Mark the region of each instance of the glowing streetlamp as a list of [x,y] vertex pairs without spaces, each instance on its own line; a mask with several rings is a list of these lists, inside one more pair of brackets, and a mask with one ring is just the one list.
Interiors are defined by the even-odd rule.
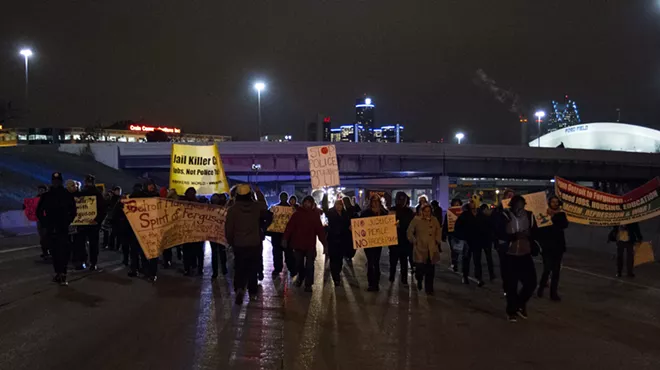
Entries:
[[29,78],[28,80],[28,63],[29,57],[33,56],[33,52],[28,48],[20,50],[20,55],[24,56],[25,64],[25,95],[26,105],[27,107],[28,98],[29,94],[28,85]]
[[266,87],[265,83],[260,81],[259,81],[254,84],[254,89],[257,91],[258,95],[258,139],[260,142],[261,138],[261,110],[260,99],[261,93]]
[[460,132],[456,134],[455,137],[457,139],[459,146],[461,143],[461,142],[465,137],[466,136],[462,133]]
[[544,111],[537,111],[535,114],[536,118],[537,116],[538,134],[538,147],[540,147],[541,128],[541,124],[542,118],[544,118],[546,114],[545,113]]

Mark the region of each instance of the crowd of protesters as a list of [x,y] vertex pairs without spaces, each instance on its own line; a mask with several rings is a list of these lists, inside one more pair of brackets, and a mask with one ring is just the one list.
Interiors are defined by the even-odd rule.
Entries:
[[[437,201],[430,202],[421,196],[413,209],[409,196],[403,192],[396,193],[392,207],[373,195],[363,211],[350,197],[338,197],[331,206],[326,193],[319,207],[312,196],[305,196],[299,205],[297,197],[284,193],[279,194],[279,202],[272,205],[294,209],[283,233],[266,231],[274,216],[259,188],[244,184],[235,186],[229,194],[214,194],[209,198],[198,196],[194,188],[188,188],[181,197],[175,191],[157,187],[153,181],[135,185],[129,194],[124,195],[121,188],[116,187],[104,194],[95,186],[95,177],[86,176],[83,186],[71,180],[64,182],[61,173],[52,174],[51,188],[40,187],[37,211],[39,234],[42,241],[42,257],[52,256],[55,273],[54,282],[67,286],[67,266],[70,261],[76,270],[98,271],[99,235],[103,235],[101,246],[106,249],[120,251],[131,277],[143,276],[155,283],[160,263],[165,270],[173,267],[175,253],[182,266],[181,272],[187,276],[204,275],[204,241],[188,243],[163,251],[162,258],[147,260],[123,211],[122,198],[143,198],[156,197],[213,204],[227,209],[225,232],[227,245],[210,242],[212,278],[228,274],[228,250],[233,252],[233,281],[237,305],[242,303],[247,292],[251,301],[258,298],[258,281],[264,279],[263,242],[268,235],[272,245],[273,265],[272,278],[279,278],[286,271],[296,285],[311,293],[314,283],[317,240],[322,244],[334,285],[340,288],[344,263],[351,264],[356,251],[352,242],[351,219],[395,214],[398,243],[388,247],[389,261],[389,283],[395,283],[398,266],[400,284],[409,287],[409,270],[418,290],[433,296],[436,266],[439,262],[443,241],[448,248],[451,270],[458,273],[460,264],[463,284],[470,284],[470,266],[474,266],[474,280],[479,288],[484,285],[481,256],[485,255],[490,282],[497,280],[491,251],[497,251],[501,284],[506,300],[506,315],[511,322],[527,316],[527,302],[534,293],[542,297],[549,284],[550,299],[559,301],[559,280],[563,254],[567,250],[563,230],[569,226],[559,199],[553,195],[548,202],[548,214],[552,220],[552,226],[538,228],[531,212],[525,210],[525,199],[509,190],[503,191],[502,198],[509,200],[509,208],[485,206],[478,194],[472,195],[465,207],[460,199],[452,199],[451,207],[464,207],[452,230]],[[609,238],[618,244],[617,275],[621,276],[625,253],[628,275],[633,276],[632,252],[634,243],[642,239],[638,224],[613,228]],[[376,293],[380,287],[382,247],[365,248],[367,291]],[[97,217],[91,225],[71,226],[76,214],[75,196],[96,196]],[[533,258],[540,254],[543,261],[543,272],[539,282]]]

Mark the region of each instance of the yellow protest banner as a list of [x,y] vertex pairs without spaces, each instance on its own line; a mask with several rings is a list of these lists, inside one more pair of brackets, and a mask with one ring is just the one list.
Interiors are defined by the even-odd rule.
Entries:
[[635,251],[634,258],[634,265],[637,266],[643,264],[655,262],[654,254],[651,242],[641,242],[636,244],[634,247]]
[[270,210],[273,214],[273,220],[267,229],[268,232],[280,233],[284,233],[284,232],[289,221],[294,212],[294,208],[289,206],[273,206]]
[[394,215],[381,216],[351,219],[351,226],[354,249],[378,247],[396,245],[398,244],[397,227],[395,214]]
[[77,214],[71,225],[75,226],[84,225],[91,225],[96,223],[95,220],[97,216],[97,201],[95,196],[82,196],[80,197],[75,197],[76,208]]
[[183,195],[188,187],[194,187],[198,194],[208,194],[229,192],[229,189],[222,162],[218,151],[216,145],[193,145],[173,144],[172,148],[170,178],[170,188],[176,190],[177,194]]
[[124,206],[123,210],[147,258],[156,258],[166,249],[186,243],[209,241],[227,245],[225,233],[226,208],[220,206],[160,198],[135,198],[123,200]]

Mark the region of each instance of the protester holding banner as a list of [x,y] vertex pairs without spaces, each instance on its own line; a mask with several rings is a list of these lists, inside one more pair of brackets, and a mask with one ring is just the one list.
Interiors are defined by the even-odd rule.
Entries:
[[[507,220],[505,228],[509,244],[503,261],[506,272],[504,281],[507,301],[506,310],[509,321],[513,322],[517,321],[516,315],[527,320],[527,302],[535,290],[537,282],[536,271],[532,255],[536,247],[535,234],[538,229],[532,212],[525,210],[525,200],[522,196],[516,195],[510,200],[510,209],[504,211],[504,216]],[[523,287],[518,291],[518,283]]]
[[493,232],[495,248],[498,254],[500,269],[500,275],[502,279],[502,289],[506,295],[505,277],[506,271],[504,262],[508,248],[509,242],[509,238],[506,232],[506,226],[508,219],[505,214],[504,201],[509,202],[515,194],[512,189],[505,189],[502,193],[502,197],[497,207],[493,211],[491,215],[491,224],[494,228]]
[[435,264],[440,260],[441,227],[439,222],[432,212],[432,207],[427,204],[422,206],[419,216],[414,218],[407,229],[407,238],[413,245],[413,254],[414,260],[417,265],[416,270],[417,287],[420,292],[423,284],[426,293],[431,296],[434,292],[433,286],[435,274]]
[[320,219],[320,215],[315,203],[314,198],[310,196],[306,196],[303,200],[303,205],[293,215],[287,225],[283,238],[283,246],[292,248],[296,256],[298,276],[295,285],[299,287],[305,282],[305,292],[311,292],[314,281],[314,264],[317,253],[316,248],[317,238],[322,242],[325,253],[328,248],[324,229]]
[[566,215],[560,208],[561,204],[558,197],[553,196],[549,199],[548,206],[548,215],[551,216],[552,224],[546,227],[538,228],[537,237],[542,249],[543,265],[544,266],[537,293],[538,297],[542,297],[550,276],[552,277],[550,285],[550,298],[554,301],[560,301],[560,297],[558,294],[558,289],[562,259],[566,249],[566,243],[564,233],[564,229],[568,228],[568,221]]
[[348,250],[353,250],[351,233],[350,229],[352,216],[347,209],[343,208],[345,203],[341,198],[336,198],[333,209],[329,209],[327,192],[322,199],[322,208],[328,220],[327,235],[328,248],[328,253],[330,261],[330,269],[332,278],[336,287],[340,286],[340,275],[343,265],[343,260],[346,255]]
[[269,211],[273,216],[273,221],[267,231],[267,235],[271,236],[271,240],[273,261],[273,266],[272,277],[275,278],[282,272],[285,262],[291,277],[296,276],[295,263],[295,257],[291,248],[283,248],[282,243],[283,234],[287,224],[294,210],[288,202],[289,196],[285,191],[279,194],[280,202],[269,209]]
[[409,257],[412,253],[412,246],[408,236],[408,228],[415,217],[415,213],[409,206],[410,200],[406,193],[402,192],[397,192],[395,199],[395,205],[393,210],[396,214],[397,226],[398,245],[390,246],[389,251],[390,272],[389,281],[394,283],[396,272],[397,264],[400,266],[401,285],[408,286],[408,263]]
[[621,225],[613,227],[608,237],[609,241],[613,241],[616,242],[617,248],[617,277],[622,277],[624,253],[625,252],[627,275],[629,277],[634,277],[634,248],[635,244],[642,241],[643,237],[638,223],[633,223],[625,225]]
[[42,195],[38,204],[36,214],[40,223],[45,230],[53,260],[54,269],[56,274],[53,281],[62,285],[68,285],[67,278],[67,264],[70,257],[70,253],[69,226],[76,216],[76,204],[72,194],[63,187],[62,173],[56,172],[51,175],[51,181],[52,185],[49,191]]
[[[227,264],[227,257],[226,246],[222,244],[214,242],[210,242],[211,250],[212,279],[218,278],[218,259],[219,257],[221,270],[223,275],[225,275],[228,273]],[[222,207],[226,207],[227,201],[227,195],[223,193],[224,194],[216,194],[211,195],[210,203]],[[171,251],[170,254],[171,257]]]
[[462,243],[455,235],[455,222],[462,212],[462,202],[458,197],[451,200],[451,207],[448,209],[442,224],[442,241],[449,243],[451,264],[450,267],[454,272],[458,272],[458,265],[459,257],[463,251],[463,247]]
[[234,254],[234,288],[236,292],[235,304],[242,304],[244,298],[246,286],[252,300],[257,299],[258,287],[257,276],[260,268],[262,245],[260,224],[267,211],[267,205],[263,193],[255,188],[257,198],[256,202],[250,185],[240,183],[235,190],[235,203],[228,210],[225,227],[227,243],[232,246]]
[[[204,242],[193,242],[189,243],[182,244],[184,270],[184,275],[189,276],[193,276],[193,270],[198,268],[199,255],[202,250]],[[185,192],[181,200],[191,202],[197,203],[198,201],[196,194],[196,189],[193,187],[189,187]],[[203,275],[202,270],[203,266],[199,266],[199,270],[196,275]]]
[[455,235],[467,244],[464,248],[463,255],[462,265],[463,269],[463,278],[462,282],[467,285],[469,282],[470,259],[474,260],[475,275],[479,287],[483,286],[481,258],[482,252],[485,248],[489,248],[492,241],[492,226],[489,217],[480,209],[481,197],[475,193],[470,199],[467,211],[463,212],[457,219],[455,227]]
[[[380,271],[380,260],[382,251],[382,247],[373,247],[371,248],[365,248],[364,250],[367,260],[367,269],[368,287],[367,291],[372,292],[379,292],[379,284],[381,272]],[[360,215],[360,217],[371,217],[384,216],[389,213],[383,208],[381,200],[376,194],[370,198],[369,208],[363,211]]]
[[[92,222],[88,225],[81,225],[77,227],[77,232],[74,236],[74,258],[77,264],[76,270],[84,270],[88,255],[90,264],[89,271],[95,271],[98,269],[97,264],[98,261],[100,228],[107,212],[107,208],[104,197],[95,184],[95,177],[92,175],[87,175],[84,182],[84,186],[76,195],[76,197],[96,197],[96,216]],[[89,254],[87,253],[86,248],[87,242],[89,246]]]

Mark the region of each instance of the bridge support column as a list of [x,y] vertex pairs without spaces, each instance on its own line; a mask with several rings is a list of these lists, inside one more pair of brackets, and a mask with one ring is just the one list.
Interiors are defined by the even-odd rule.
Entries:
[[432,197],[439,202],[440,206],[445,210],[449,207],[449,176],[432,176]]

